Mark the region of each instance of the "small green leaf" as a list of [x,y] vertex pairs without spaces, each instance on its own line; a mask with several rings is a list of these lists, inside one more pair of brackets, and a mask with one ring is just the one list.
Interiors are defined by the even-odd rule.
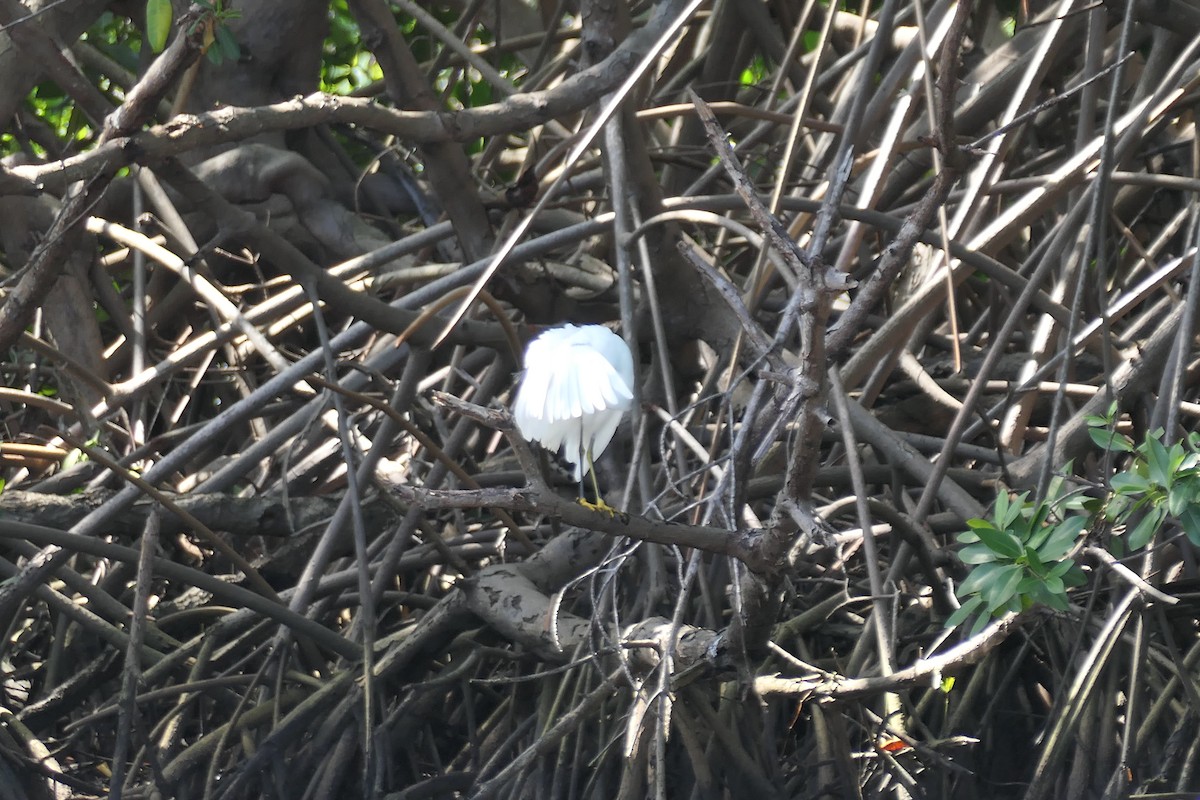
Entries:
[[1172,474],[1177,481],[1189,457],[1187,452],[1180,443],[1177,442],[1172,444],[1168,451]]
[[1118,473],[1111,478],[1110,484],[1114,492],[1121,494],[1134,494],[1146,492],[1149,488],[1149,481],[1136,473],[1127,471]]
[[[1025,509],[1029,492],[1025,492],[1014,499],[1011,503],[1007,501],[1007,497],[1002,493],[998,496],[997,505],[996,521],[1001,529],[1008,529],[1020,518],[1023,510]],[[1005,497],[1005,503],[1004,514],[1000,513],[1000,497]]]
[[1058,528],[1058,525],[1043,525],[1041,528],[1034,532],[1026,539],[1026,546],[1039,551],[1045,541],[1047,541]]
[[1179,520],[1188,539],[1194,544],[1200,547],[1200,507],[1194,504],[1188,506],[1179,516]]
[[989,530],[980,529],[976,532],[982,542],[995,553],[1006,558],[1013,559],[1019,558],[1023,553],[1023,547],[1019,539],[1011,533],[1005,530]]
[[1146,444],[1146,451],[1147,463],[1149,468],[1148,475],[1150,482],[1163,487],[1170,487],[1174,478],[1171,466],[1171,459],[1167,450],[1157,437],[1148,437]]
[[1191,503],[1192,499],[1191,487],[1186,484],[1176,484],[1168,491],[1167,502],[1168,513],[1172,516],[1177,518],[1181,517],[1184,510],[1188,508]]
[[231,61],[236,61],[240,58],[241,52],[237,41],[230,30],[226,25],[217,25],[215,29],[215,35],[216,43],[225,59]]
[[1018,585],[1021,581],[1023,576],[1023,570],[1015,565],[1009,565],[1000,568],[989,582],[983,588],[981,594],[984,598],[987,610],[989,614],[1006,605],[1013,599]]
[[172,9],[170,0],[147,0],[145,12],[147,36],[147,40],[153,52],[158,53],[162,52],[166,45],[170,34],[172,23]]
[[1072,560],[1068,559],[1056,563],[1048,572],[1046,577],[1047,581],[1054,579],[1058,579],[1069,571],[1074,564]]
[[1075,515],[1051,528],[1051,532],[1037,549],[1040,558],[1045,562],[1057,562],[1071,550],[1087,523],[1087,518],[1081,515]]
[[1052,512],[1049,505],[1045,503],[1039,503],[1028,516],[1012,526],[1011,529],[1023,543],[1028,543],[1033,539],[1044,533],[1047,529],[1046,522]]
[[995,553],[988,547],[981,543],[976,543],[968,546],[959,551],[959,558],[963,563],[973,565],[980,565],[995,561],[996,557]]
[[1036,594],[1039,590],[1043,588],[1043,582],[1039,577],[1031,575],[1025,575],[1017,584],[1014,590],[1015,595],[1020,596]]
[[1111,521],[1123,520],[1132,509],[1132,502],[1130,496],[1118,495],[1112,495],[1105,508],[1105,518]]
[[992,561],[975,567],[959,586],[956,593],[959,597],[963,597],[981,592],[983,588],[1003,566]]
[[1009,498],[1007,492],[1002,489],[997,495],[994,507],[994,517],[1000,528],[1008,527],[1005,518],[1008,514],[1009,504]]
[[1088,432],[1090,437],[1097,446],[1107,451],[1128,453],[1134,451],[1133,443],[1128,437],[1115,431],[1102,427],[1089,427]]
[[1165,509],[1160,506],[1154,506],[1148,510],[1146,514],[1134,529],[1128,536],[1128,544],[1131,550],[1135,550],[1145,547],[1162,524],[1165,514]]
[[[1063,474],[1057,473],[1051,479],[1047,489],[1045,502],[1052,505],[1065,494],[1065,483]],[[1071,470],[1071,461],[1063,469]]]
[[1080,489],[1069,494],[1064,495],[1057,507],[1060,514],[1067,512],[1081,512],[1086,510],[1084,507],[1090,503],[1095,503],[1099,498],[1093,497],[1086,494]]
[[945,628],[954,628],[961,624],[981,607],[983,602],[981,597],[973,596],[964,602],[947,620],[945,624]]
[[1022,559],[1027,566],[1027,568],[1035,577],[1044,574],[1046,570],[1045,562],[1040,558],[1036,549],[1026,546]]
[[1052,592],[1048,591],[1041,601],[1049,607],[1058,611],[1065,611],[1069,610],[1070,604],[1064,591],[1056,592]]

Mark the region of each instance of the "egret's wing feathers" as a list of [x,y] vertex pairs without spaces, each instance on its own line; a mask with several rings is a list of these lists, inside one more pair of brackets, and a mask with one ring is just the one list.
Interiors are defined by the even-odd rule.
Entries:
[[556,406],[553,401],[555,370],[545,368],[557,360],[562,347],[555,337],[543,335],[530,342],[526,351],[525,362],[527,366],[524,372],[513,410],[515,420],[521,433],[526,439],[545,443],[545,437],[556,421],[553,410]]
[[593,459],[597,458],[608,446],[616,432],[623,416],[624,412],[619,410],[610,410],[597,415],[591,432],[592,452]]
[[629,347],[622,338],[605,328],[601,328],[602,334],[597,334],[592,343],[595,348],[611,366],[620,377],[624,388],[624,394],[632,401],[632,388],[634,381],[634,368],[632,354]]
[[590,449],[593,458],[598,457],[610,443],[624,413],[633,405],[633,356],[623,340],[607,328],[595,325],[581,326],[566,325],[543,333],[528,345],[525,360],[526,369],[513,407],[514,420],[526,440],[539,442],[548,450],[562,450],[565,459],[573,465],[576,479],[582,478],[582,465]]
[[513,409],[514,419],[523,436],[529,441],[541,441],[550,422],[547,417],[546,404],[550,375],[543,371],[525,371]]
[[582,392],[581,377],[574,369],[572,365],[568,364],[559,371],[556,381],[552,382],[552,386],[557,386],[559,394],[557,405],[551,407],[551,413],[562,420],[578,418],[582,416],[580,397]]
[[602,353],[582,348],[575,348],[575,361],[570,371],[574,378],[582,387],[586,387],[587,406],[585,410],[591,413],[612,409],[626,410],[631,406],[633,395],[629,384],[609,360]]

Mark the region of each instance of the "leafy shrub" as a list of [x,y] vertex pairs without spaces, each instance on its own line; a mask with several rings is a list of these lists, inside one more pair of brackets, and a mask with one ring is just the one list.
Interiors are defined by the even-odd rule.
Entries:
[[992,520],[972,519],[968,521],[969,531],[959,534],[958,541],[966,546],[958,553],[962,561],[974,567],[958,588],[957,594],[964,602],[946,623],[948,627],[956,626],[978,613],[971,631],[972,636],[983,628],[990,618],[1042,604],[1058,610],[1067,610],[1066,589],[1084,584],[1085,578],[1079,566],[1068,556],[1089,519],[1083,514],[1073,514],[1064,518],[1054,506],[1065,507],[1064,501],[1031,503],[1026,492],[1012,500],[1003,492],[997,496]]
[[1123,465],[1110,479],[1111,492],[1100,500],[1062,497],[1060,480],[1050,493],[1052,500],[1031,502],[1027,492],[1011,499],[1006,492],[997,497],[992,518],[968,520],[970,530],[959,535],[960,559],[973,569],[956,591],[963,604],[945,623],[952,628],[977,615],[970,634],[975,635],[991,618],[1039,604],[1058,610],[1068,610],[1067,589],[1086,583],[1083,572],[1069,556],[1082,532],[1103,520],[1125,535],[1111,540],[1118,550],[1134,551],[1146,547],[1169,520],[1177,523],[1192,544],[1200,547],[1200,434],[1193,432],[1180,441],[1164,445],[1162,429],[1148,433],[1140,444],[1116,430],[1116,404],[1105,415],[1088,417],[1089,433],[1094,443],[1107,452],[1127,457]]

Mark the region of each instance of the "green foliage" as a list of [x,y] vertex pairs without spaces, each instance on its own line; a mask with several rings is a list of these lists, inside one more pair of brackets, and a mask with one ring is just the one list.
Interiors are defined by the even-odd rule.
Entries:
[[145,12],[147,40],[154,53],[160,53],[165,49],[169,36],[173,19],[173,15],[170,0],[147,0]]
[[[34,87],[25,100],[27,108],[50,129],[56,140],[52,143],[66,148],[72,143],[89,141],[95,134],[85,115],[78,113],[74,102],[54,82],[45,82]],[[21,139],[7,132],[0,139],[0,155],[5,155],[22,150]],[[40,157],[62,157],[66,150],[60,149],[48,154],[43,148],[41,142],[30,139],[28,144],[33,153]]]
[[739,81],[742,86],[757,86],[769,82],[770,77],[766,61],[760,57],[751,62],[751,64],[743,70]]
[[[355,18],[349,9],[346,0],[335,0],[330,4],[329,17],[330,25],[329,32],[324,44],[320,83],[321,90],[333,94],[347,94],[365,89],[382,80],[383,74],[373,54],[363,46],[361,30]],[[397,21],[407,38],[413,36],[417,24],[409,17],[397,16]],[[420,47],[428,51],[428,42],[423,39]]]
[[240,47],[227,26],[221,25],[213,27],[216,47],[209,46],[206,53],[210,60],[219,66],[224,60],[236,61],[240,56]]
[[[173,16],[169,0],[145,0],[146,29],[142,31],[126,17],[106,10],[81,37],[125,69],[136,73],[139,67],[139,53],[144,43],[155,52],[161,52],[169,39]],[[59,143],[90,142],[95,133],[83,115],[76,113],[74,102],[53,83],[48,81],[35,87],[26,98],[26,103],[32,113],[48,126]],[[206,10],[190,33],[203,26],[207,58],[217,64],[240,57],[240,49],[227,23],[240,14],[229,6],[228,0],[204,0],[198,4]],[[0,135],[0,155],[6,155],[27,149],[39,157],[63,157],[66,149],[47,153],[42,145],[46,142],[26,141],[8,131]],[[107,76],[97,76],[97,86],[119,102],[124,98],[119,91],[111,91]]]
[[992,519],[972,519],[967,522],[971,530],[960,534],[957,539],[966,546],[958,553],[962,561],[973,566],[971,573],[958,587],[957,594],[963,603],[947,622],[947,627],[954,627],[977,615],[971,630],[973,636],[992,618],[1040,604],[1060,610],[1067,610],[1066,589],[1085,583],[1083,571],[1068,556],[1088,521],[1083,514],[1059,515],[1069,504],[1062,500],[1035,503],[1028,500],[1028,492],[1010,500],[1006,492],[997,496]]
[[141,48],[143,33],[128,18],[114,14],[110,11],[105,11],[85,33],[82,38],[90,43],[130,72],[137,72],[139,61],[138,55]]
[[1169,519],[1177,522],[1191,542],[1200,547],[1200,434],[1190,433],[1184,440],[1165,445],[1162,429],[1148,433],[1140,444],[1116,430],[1117,407],[1114,403],[1105,415],[1087,418],[1091,440],[1101,449],[1123,457],[1125,464],[1110,479],[1111,494],[1103,500],[1063,499],[1060,480],[1050,493],[1051,500],[1034,504],[1025,493],[1011,500],[1006,493],[998,496],[991,520],[969,519],[970,531],[960,534],[958,540],[965,545],[959,553],[960,560],[974,568],[956,590],[963,603],[945,624],[952,628],[977,615],[971,634],[978,632],[991,617],[1041,604],[1060,610],[1067,610],[1066,589],[1085,583],[1082,571],[1068,556],[1085,527],[1103,520],[1125,531],[1123,549],[1134,550],[1146,547]]
[[196,4],[206,11],[193,26],[190,32],[195,33],[198,27],[204,27],[204,51],[211,63],[220,66],[225,60],[236,61],[240,56],[240,47],[227,25],[228,21],[240,17],[240,12],[225,5],[224,0],[196,0]]
[[1129,551],[1146,547],[1168,519],[1176,520],[1192,543],[1200,547],[1200,434],[1192,432],[1183,440],[1166,445],[1162,441],[1164,433],[1161,429],[1148,433],[1140,444],[1135,445],[1132,439],[1116,432],[1114,421],[1116,411],[1115,404],[1105,416],[1088,417],[1089,434],[1096,444],[1107,451],[1128,456],[1128,465],[1110,479],[1112,494],[1101,510],[1105,519],[1117,526],[1124,526],[1127,532],[1125,543]]
[[[199,28],[204,28],[204,52],[212,63],[219,65],[228,60],[236,61],[240,56],[240,48],[227,23],[240,16],[240,12],[225,5],[225,0],[197,0],[197,4],[204,12],[189,30],[189,34],[195,34]],[[161,53],[167,45],[173,21],[173,14],[170,0],[146,0],[145,13],[147,42],[154,53]]]
[[[54,142],[34,136],[13,135],[12,128],[0,135],[0,156],[24,151],[40,158],[59,158],[70,153],[73,144],[90,142],[95,133],[85,116],[76,112],[73,100],[64,94],[55,82],[47,81],[34,87],[25,98],[26,107],[54,134]],[[106,56],[130,72],[136,72],[138,67],[138,55],[143,39],[143,32],[126,17],[105,10],[81,37]],[[124,97],[106,75],[96,75],[95,80],[98,88],[119,103]]]
[[352,55],[352,61],[348,63],[329,63],[322,76],[322,91],[335,94],[348,94],[364,88],[382,79],[382,71],[371,54],[361,49]]

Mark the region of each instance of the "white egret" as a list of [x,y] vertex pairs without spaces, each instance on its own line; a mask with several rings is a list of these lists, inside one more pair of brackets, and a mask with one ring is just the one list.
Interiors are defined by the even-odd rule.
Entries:
[[530,342],[525,353],[524,373],[513,407],[514,420],[523,437],[551,451],[561,451],[565,460],[571,464],[582,495],[584,463],[591,473],[597,501],[594,505],[581,498],[580,502],[591,507],[610,510],[600,498],[593,460],[601,455],[612,439],[622,418],[633,402],[634,365],[631,351],[623,339],[602,325],[577,326],[569,324],[545,331]]

